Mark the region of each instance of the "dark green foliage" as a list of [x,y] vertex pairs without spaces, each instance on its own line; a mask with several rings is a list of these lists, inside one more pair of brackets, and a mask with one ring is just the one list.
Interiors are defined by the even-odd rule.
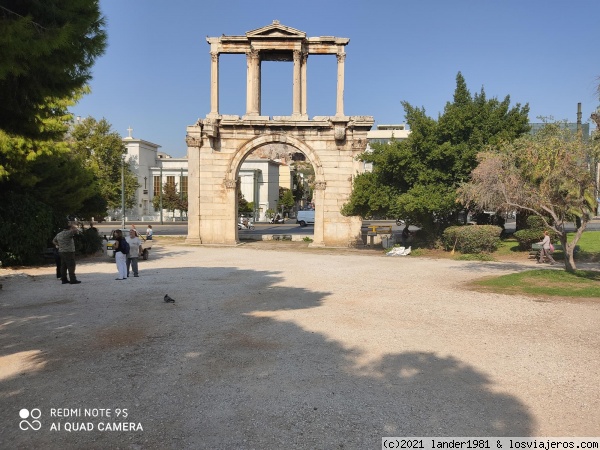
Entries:
[[103,53],[106,45],[106,34],[98,0],[3,0],[0,10],[0,103],[0,127],[7,132],[29,137],[41,138],[53,136],[53,130],[43,127],[41,122],[45,117],[56,116],[55,112],[46,101],[49,97],[61,98],[71,96],[75,91],[84,87],[91,78],[91,68],[96,58]]
[[94,254],[99,251],[103,248],[103,244],[102,239],[95,227],[91,227],[82,230],[75,238],[75,244],[77,252],[85,255],[90,255]]
[[253,202],[248,202],[243,195],[238,185],[237,193],[238,207],[238,214],[244,214],[253,213]]
[[490,253],[496,250],[500,242],[500,237],[502,230],[500,227],[491,225],[469,225],[467,226],[454,226],[446,228],[443,233],[442,238],[444,245],[447,249],[455,249],[465,254],[482,253]]
[[[177,184],[166,183],[163,185],[162,202],[162,208],[174,213],[175,210],[182,210],[187,211],[187,196],[182,197],[180,192],[177,191]],[[153,205],[155,209],[160,209],[161,197],[156,195],[153,199]]]
[[19,194],[12,192],[4,192],[0,204],[0,262],[5,266],[24,264],[29,264],[37,261],[47,245],[48,241],[52,239],[53,217],[50,208],[36,199],[33,194]]
[[513,140],[529,130],[527,105],[510,108],[510,97],[500,101],[495,98],[487,99],[484,90],[473,96],[468,90],[464,79],[460,73],[456,76],[456,88],[452,102],[448,102],[437,121],[427,116],[423,108],[416,108],[406,102],[402,102],[411,132],[408,139],[387,144],[372,144],[373,152],[361,154],[361,160],[374,163],[373,172],[359,175],[354,181],[353,190],[349,202],[341,209],[344,215],[400,217],[412,224],[421,226],[426,233],[438,234],[442,229],[453,221],[457,213],[465,207],[457,202],[456,188],[463,182],[469,179],[471,171],[477,166],[476,155],[487,146],[505,140]]
[[552,240],[556,240],[556,233],[552,230],[548,229],[544,223],[543,219],[539,216],[535,215],[527,216],[526,223],[526,228],[516,231],[513,235],[519,244],[519,249],[525,251],[531,249],[531,244],[539,242],[544,238],[544,231],[547,230]]

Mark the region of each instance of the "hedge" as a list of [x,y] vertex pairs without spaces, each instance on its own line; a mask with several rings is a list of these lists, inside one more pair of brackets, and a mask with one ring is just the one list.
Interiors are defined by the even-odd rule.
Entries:
[[502,232],[502,228],[494,225],[469,225],[465,226],[454,226],[446,228],[443,233],[442,239],[446,249],[450,249],[454,248],[462,253],[490,253],[496,250],[500,242],[500,236]]

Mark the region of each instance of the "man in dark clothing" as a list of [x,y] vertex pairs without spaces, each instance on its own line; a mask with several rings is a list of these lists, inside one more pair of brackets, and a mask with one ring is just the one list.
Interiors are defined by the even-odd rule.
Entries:
[[[76,279],[75,270],[76,265],[75,260],[75,246],[73,237],[77,232],[77,227],[74,225],[68,224],[66,228],[55,236],[53,240],[54,245],[58,248],[61,262],[61,276],[62,284],[78,284],[82,282]],[[67,279],[67,271],[69,275],[69,279]]]

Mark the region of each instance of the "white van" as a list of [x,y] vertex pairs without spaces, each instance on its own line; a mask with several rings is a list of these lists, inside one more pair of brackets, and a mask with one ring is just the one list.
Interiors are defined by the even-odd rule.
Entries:
[[297,212],[297,222],[301,227],[305,227],[309,224],[313,224],[314,226],[315,218],[315,211],[313,210],[302,210]]

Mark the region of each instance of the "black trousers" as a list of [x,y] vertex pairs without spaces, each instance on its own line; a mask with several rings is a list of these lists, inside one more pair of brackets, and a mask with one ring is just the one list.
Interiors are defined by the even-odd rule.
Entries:
[[[61,261],[61,277],[62,281],[69,281],[73,282],[76,281],[75,268],[76,266],[74,252],[59,252]],[[67,271],[69,276],[69,279],[67,279]]]

